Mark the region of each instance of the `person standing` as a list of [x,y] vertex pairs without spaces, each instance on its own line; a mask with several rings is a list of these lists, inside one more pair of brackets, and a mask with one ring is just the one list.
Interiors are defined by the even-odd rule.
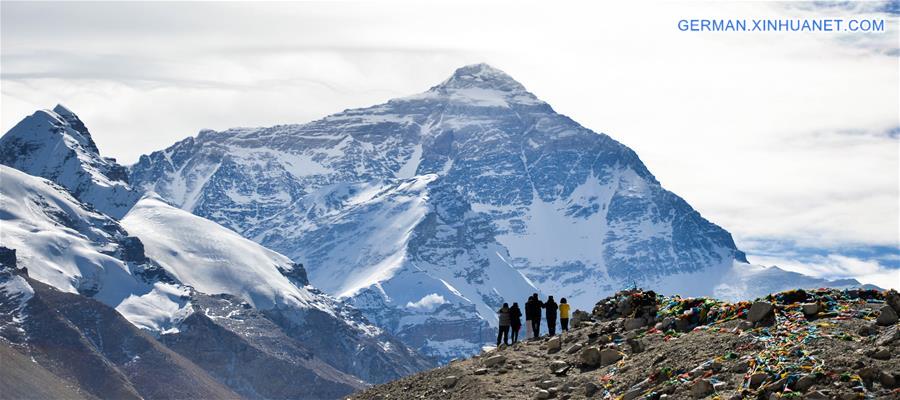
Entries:
[[569,316],[570,308],[566,298],[562,298],[560,301],[559,310],[561,330],[564,332],[568,331]]
[[499,322],[498,334],[497,341],[497,346],[499,347],[502,337],[502,341],[505,345],[509,345],[508,338],[509,338],[510,322],[510,311],[509,307],[507,303],[503,303],[502,307],[497,311]]
[[532,310],[533,312],[531,322],[534,339],[540,337],[541,310],[543,307],[543,303],[540,301],[537,293],[534,293],[530,301],[532,304]]
[[533,326],[532,322],[534,318],[533,296],[530,296],[525,303],[526,325],[526,334],[525,338],[528,339],[534,337],[533,330]]
[[549,336],[554,336],[556,329],[556,323],[558,306],[555,302],[552,296],[548,296],[548,301],[542,305],[546,310],[546,317],[548,328]]
[[522,323],[521,321],[522,313],[518,305],[515,301],[510,309],[511,335],[511,341],[513,345],[518,342],[519,331],[521,328]]

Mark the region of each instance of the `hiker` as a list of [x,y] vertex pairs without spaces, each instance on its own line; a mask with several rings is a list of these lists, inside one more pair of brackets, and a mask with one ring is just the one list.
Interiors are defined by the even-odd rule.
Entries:
[[561,298],[559,307],[561,330],[564,332],[568,332],[569,316],[570,307],[566,298]]
[[531,321],[533,334],[533,338],[537,338],[540,337],[540,333],[541,309],[544,307],[543,302],[540,301],[537,293],[534,293],[530,301],[532,309],[532,319]]
[[503,303],[502,307],[497,311],[498,316],[499,320],[499,327],[497,341],[497,346],[499,347],[502,338],[503,343],[508,346],[509,344],[508,340],[509,336],[510,324],[510,311],[509,307],[507,303]]
[[533,337],[533,326],[532,321],[534,317],[534,313],[532,301],[534,297],[531,295],[525,303],[525,321],[526,333],[525,338],[528,339]]
[[554,336],[556,329],[556,322],[558,306],[555,302],[552,296],[548,296],[548,301],[541,306],[546,309],[546,318],[548,326],[549,336]]
[[518,305],[515,301],[510,309],[511,335],[512,337],[511,342],[514,344],[518,342],[519,331],[521,328],[522,323],[521,320],[522,313]]

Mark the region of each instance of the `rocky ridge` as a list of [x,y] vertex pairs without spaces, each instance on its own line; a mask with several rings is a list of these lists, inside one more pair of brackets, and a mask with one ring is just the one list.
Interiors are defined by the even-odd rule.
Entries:
[[782,292],[749,302],[729,303],[707,298],[662,297],[650,291],[625,290],[597,303],[591,313],[577,311],[573,316],[574,329],[559,336],[526,341],[485,352],[477,356],[369,389],[350,398],[355,399],[509,399],[534,398],[581,399],[588,398],[649,399],[715,398],[722,399],[766,399],[789,398],[823,399],[896,398],[900,393],[900,327],[897,323],[900,297],[896,291],[819,289]]

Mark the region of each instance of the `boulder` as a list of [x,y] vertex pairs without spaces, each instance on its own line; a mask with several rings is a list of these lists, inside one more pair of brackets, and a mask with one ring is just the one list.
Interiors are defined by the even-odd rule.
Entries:
[[541,389],[536,392],[536,393],[534,397],[536,399],[549,399],[550,397],[550,392],[546,390],[542,389]]
[[568,365],[565,361],[559,360],[555,360],[550,363],[549,367],[552,372],[556,374],[563,373],[567,369]]
[[805,316],[810,317],[817,315],[820,311],[820,305],[817,303],[805,303],[801,305],[802,310]]
[[570,323],[572,324],[572,328],[576,328],[580,326],[585,322],[591,320],[590,314],[584,311],[580,310],[575,310],[572,315]]
[[638,329],[646,325],[646,321],[642,318],[627,318],[624,320],[624,324],[623,328],[627,331]]
[[897,292],[897,290],[892,289],[885,292],[884,296],[886,304],[890,306],[894,309],[895,313],[900,314],[900,293]]
[[457,382],[459,378],[458,377],[454,375],[450,375],[445,377],[441,380],[443,387],[448,388],[453,387]]
[[644,351],[645,350],[645,346],[643,342],[639,339],[630,339],[625,342],[630,346],[632,354],[633,353],[640,353]]
[[475,375],[483,375],[487,373],[489,371],[485,368],[478,368],[480,369],[476,369],[474,372]]
[[882,385],[887,388],[894,388],[897,384],[897,380],[895,376],[889,372],[885,371],[882,371],[879,377],[879,380]]
[[879,347],[867,353],[870,357],[875,359],[882,360],[889,360],[891,356],[890,349],[883,347]]
[[593,346],[582,349],[579,357],[581,362],[581,363],[587,366],[594,367],[601,365],[601,354],[600,349],[594,346]]
[[758,387],[768,378],[768,374],[762,372],[758,372],[751,375],[749,379],[749,386],[754,389]]
[[875,344],[878,346],[886,346],[900,339],[900,327],[896,327],[894,328],[890,328],[888,329],[876,339]]
[[808,374],[799,378],[795,384],[794,389],[801,392],[805,392],[811,388],[815,384],[816,380],[815,375]]
[[774,305],[768,302],[764,302],[760,301],[753,304],[749,310],[747,319],[752,323],[757,323],[766,319],[774,316]]
[[689,320],[685,318],[678,318],[676,319],[675,320],[675,330],[679,332],[687,332],[693,329],[693,327]]
[[709,380],[705,379],[698,379],[691,387],[691,393],[694,399],[698,399],[706,397],[714,391],[713,385]]
[[881,307],[879,315],[876,321],[876,323],[883,326],[887,326],[895,324],[898,320],[898,315],[896,311],[890,305],[885,305]]
[[633,400],[641,396],[645,390],[646,389],[640,388],[636,388],[627,392],[623,395],[621,396],[621,400]]
[[484,359],[484,361],[483,362],[485,366],[490,367],[501,364],[505,363],[506,359],[507,358],[503,355],[495,355]]
[[548,352],[556,352],[560,350],[561,348],[561,342],[560,337],[556,336],[554,336],[548,340],[546,344]]
[[568,348],[566,351],[567,354],[574,354],[578,352],[583,346],[582,344],[576,343]]
[[598,392],[599,388],[597,385],[592,382],[585,382],[583,385],[583,392],[586,397],[591,397]]
[[600,351],[600,361],[601,365],[608,365],[617,362],[622,359],[624,355],[620,352],[614,349],[606,348]]

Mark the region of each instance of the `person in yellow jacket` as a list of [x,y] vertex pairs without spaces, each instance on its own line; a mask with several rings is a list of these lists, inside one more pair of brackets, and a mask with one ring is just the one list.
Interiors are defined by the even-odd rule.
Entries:
[[561,298],[559,308],[560,316],[560,320],[561,328],[563,332],[568,332],[568,327],[570,311],[570,306],[567,302],[566,298]]

